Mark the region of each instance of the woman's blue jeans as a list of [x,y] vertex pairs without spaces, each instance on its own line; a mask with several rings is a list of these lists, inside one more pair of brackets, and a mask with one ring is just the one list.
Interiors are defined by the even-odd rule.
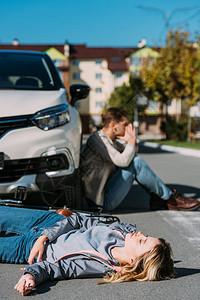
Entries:
[[21,208],[12,207],[4,206],[0,206],[0,262],[19,263],[27,263],[31,248],[36,240],[40,235],[43,230],[48,227],[60,220],[63,216],[53,212]]
[[109,180],[106,185],[104,195],[104,209],[111,210],[115,209],[123,200],[126,196],[131,188],[135,179],[144,189],[145,189],[147,193],[154,193],[160,197],[165,200],[169,199],[172,193],[170,189],[163,183],[161,179],[157,177],[155,173],[151,170],[147,163],[138,156],[135,156],[130,165],[126,168],[117,168],[115,173]]

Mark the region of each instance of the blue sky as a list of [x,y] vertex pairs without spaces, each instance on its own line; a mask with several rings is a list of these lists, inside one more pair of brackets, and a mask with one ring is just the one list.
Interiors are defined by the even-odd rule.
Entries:
[[[0,43],[11,43],[14,38],[18,38],[21,44],[28,44],[32,43],[47,44],[54,43],[63,44],[66,40],[72,44],[78,44],[85,43],[89,46],[137,46],[137,44],[142,38],[146,38],[148,46],[157,46],[164,45],[166,29],[165,22],[169,14],[169,27],[189,30],[193,39],[196,31],[200,33],[200,0],[194,0],[116,0],[25,0],[0,0]],[[193,9],[186,9],[183,8],[194,7]],[[162,12],[154,10],[159,8]],[[174,9],[179,9],[175,12],[174,13]],[[138,8],[139,5],[144,8]]]

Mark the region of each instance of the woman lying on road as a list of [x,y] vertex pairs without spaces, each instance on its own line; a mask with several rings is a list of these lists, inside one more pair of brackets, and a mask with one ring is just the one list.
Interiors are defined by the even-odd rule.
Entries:
[[171,247],[164,239],[144,236],[141,232],[136,233],[136,225],[127,223],[116,222],[110,225],[101,222],[95,218],[87,217],[82,214],[73,214],[68,217],[52,212],[20,208],[0,206],[0,261],[10,263],[30,263],[14,288],[23,295],[27,295],[37,285],[47,280],[90,277],[99,277],[104,276],[104,282],[117,282],[138,280],[141,281],[166,279],[173,277],[173,261],[171,257]]

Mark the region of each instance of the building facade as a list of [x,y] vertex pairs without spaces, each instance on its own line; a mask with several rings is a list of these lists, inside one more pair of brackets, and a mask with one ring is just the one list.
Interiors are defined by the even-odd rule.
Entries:
[[[89,85],[91,90],[88,98],[83,101],[79,101],[76,105],[82,119],[83,129],[83,133],[88,133],[91,131],[91,127],[100,125],[101,115],[103,109],[107,104],[111,94],[116,88],[121,86],[124,82],[128,84],[130,74],[137,74],[144,68],[150,64],[159,54],[159,49],[154,49],[147,47],[143,44],[141,48],[135,47],[88,47],[84,44],[29,44],[27,45],[14,41],[13,44],[1,44],[0,49],[25,51],[24,50],[45,52],[51,57],[55,64],[66,88],[69,94],[69,88],[71,84],[79,83]],[[155,134],[159,134],[160,131],[158,122],[153,122],[153,125],[147,126],[147,120],[142,120],[140,128],[142,133],[150,131]],[[154,110],[156,110],[155,105],[154,106]]]
[[73,45],[70,56],[70,75],[69,84],[78,83],[84,83],[89,85],[91,89],[87,101],[80,101],[78,104],[78,108],[81,115],[85,120],[89,117],[91,124],[98,126],[100,124],[101,114],[103,109],[107,104],[109,98],[114,89],[120,86],[124,83],[128,83],[129,77],[129,66],[125,58],[136,48],[118,48],[88,47],[85,45]]

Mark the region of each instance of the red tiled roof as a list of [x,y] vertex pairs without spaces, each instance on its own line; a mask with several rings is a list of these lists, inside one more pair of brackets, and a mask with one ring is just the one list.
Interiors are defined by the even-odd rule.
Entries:
[[0,44],[0,50],[17,50],[32,51],[36,51],[43,52],[49,48],[53,47],[55,48],[62,53],[64,53],[64,45],[62,44],[21,44],[17,45],[7,44]]
[[84,44],[80,44],[82,45],[71,45],[70,50],[70,58],[73,59],[106,59],[108,62],[108,68],[112,71],[124,71],[128,70],[128,67],[126,63],[125,58],[138,49],[139,48],[133,47],[88,47]]
[[[88,47],[84,44],[71,44],[70,47],[70,59],[106,59],[108,62],[108,69],[112,71],[128,71],[128,67],[125,59],[132,53],[139,49],[136,47]],[[38,51],[43,52],[52,47],[56,48],[59,51],[64,54],[64,44],[21,44],[17,45],[7,44],[0,44],[0,49],[5,50],[23,50]]]

